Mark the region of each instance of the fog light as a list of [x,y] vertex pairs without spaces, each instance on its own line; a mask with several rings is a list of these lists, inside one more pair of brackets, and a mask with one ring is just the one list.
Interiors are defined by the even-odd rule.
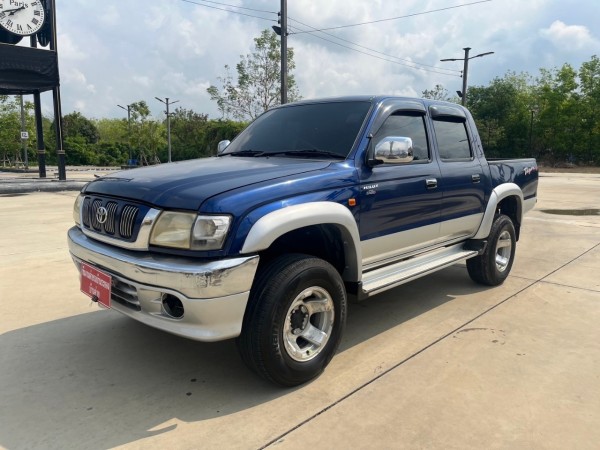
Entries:
[[164,294],[162,301],[162,306],[164,311],[168,316],[172,318],[179,319],[183,317],[184,313],[184,308],[182,303],[178,298],[174,296],[169,294]]

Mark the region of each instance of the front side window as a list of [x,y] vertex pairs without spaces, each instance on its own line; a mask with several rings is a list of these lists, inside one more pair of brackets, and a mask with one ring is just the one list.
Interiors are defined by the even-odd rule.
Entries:
[[469,139],[464,121],[455,121],[433,120],[434,128],[439,151],[441,160],[463,160],[472,158],[472,154]]
[[395,113],[389,116],[375,135],[373,139],[373,149],[383,139],[387,137],[411,137],[413,144],[413,161],[425,161],[429,160],[429,148],[427,142],[427,137],[424,120],[424,115],[417,114],[401,113]]

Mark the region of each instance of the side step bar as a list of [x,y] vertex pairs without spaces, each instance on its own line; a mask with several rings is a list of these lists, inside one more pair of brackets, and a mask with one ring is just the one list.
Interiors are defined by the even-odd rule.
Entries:
[[473,250],[468,250],[464,248],[464,243],[453,246],[444,248],[389,265],[372,270],[363,274],[362,281],[362,291],[363,296],[370,296],[391,288],[398,286],[454,264],[455,263],[477,255],[479,251]]

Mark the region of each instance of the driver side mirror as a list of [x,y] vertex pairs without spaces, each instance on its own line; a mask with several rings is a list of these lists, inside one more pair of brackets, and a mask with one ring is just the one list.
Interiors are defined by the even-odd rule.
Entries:
[[218,143],[218,145],[217,154],[219,155],[228,147],[231,142],[232,141],[227,140],[223,140]]
[[408,137],[391,136],[383,139],[376,145],[374,152],[374,160],[376,164],[404,164],[412,162],[414,158],[412,138]]

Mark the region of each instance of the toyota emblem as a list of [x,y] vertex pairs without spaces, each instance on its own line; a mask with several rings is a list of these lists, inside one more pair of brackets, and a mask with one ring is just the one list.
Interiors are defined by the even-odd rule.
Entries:
[[108,216],[108,212],[106,208],[101,206],[102,207],[99,207],[96,213],[96,218],[99,224],[104,224],[106,221]]

